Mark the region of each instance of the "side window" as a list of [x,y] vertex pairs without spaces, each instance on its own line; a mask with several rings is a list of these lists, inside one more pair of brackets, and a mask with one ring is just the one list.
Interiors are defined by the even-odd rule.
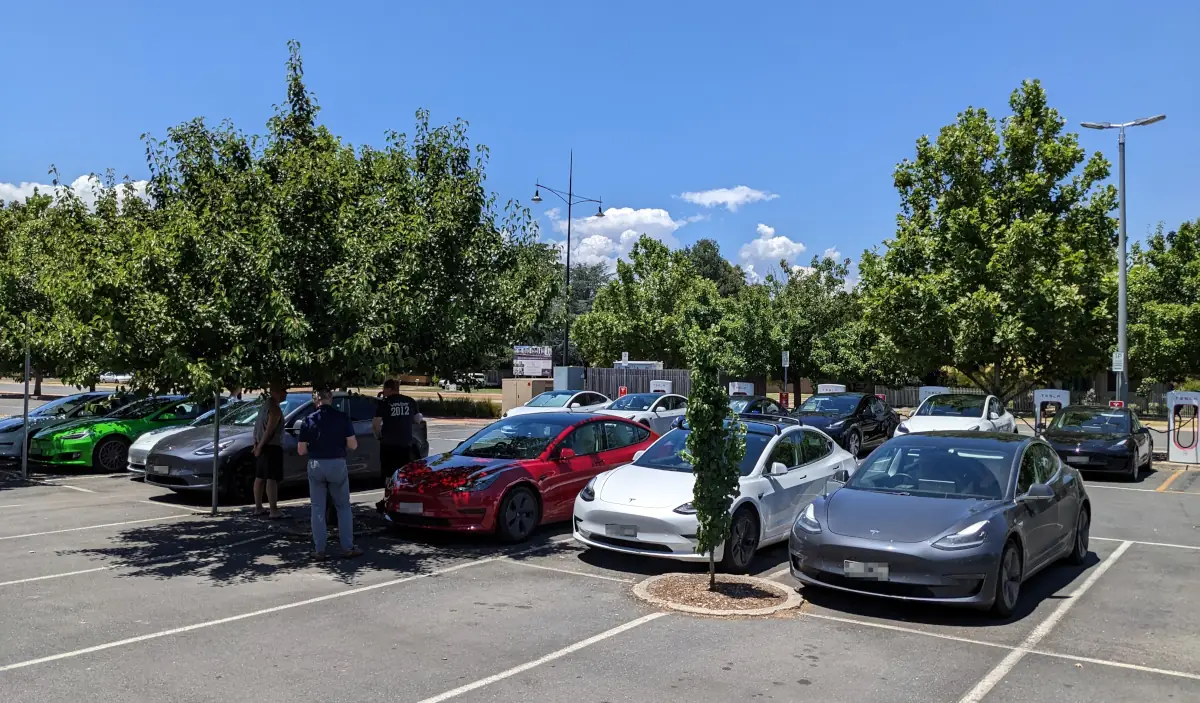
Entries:
[[1058,470],[1058,458],[1055,452],[1047,446],[1042,444],[1035,444],[1032,448],[1036,451],[1037,473],[1038,483],[1044,483],[1050,480]]
[[676,405],[676,409],[681,410],[686,410],[687,404],[687,399],[682,397],[675,398]]
[[163,411],[162,415],[174,415],[175,419],[180,420],[189,420],[194,419],[202,413],[202,409],[200,404],[192,402],[182,402],[168,407]]
[[820,435],[815,432],[808,431],[804,431],[800,446],[802,463],[806,464],[824,457],[831,453],[832,449],[827,441]]
[[377,401],[363,396],[354,396],[349,399],[349,413],[352,421],[357,422],[365,421],[369,422],[373,420],[377,406]]
[[765,414],[776,415],[785,415],[779,405],[773,401],[767,400],[763,402],[763,411]]
[[341,412],[349,414],[350,413],[349,404],[349,398],[346,396],[335,396],[332,403],[333,407]]
[[656,401],[653,407],[655,409],[662,412],[671,411],[676,409],[676,399],[671,397],[665,397]]
[[1140,431],[1142,428],[1142,426],[1139,419],[1135,413],[1131,411],[1130,413],[1131,423],[1131,427],[1134,432]]
[[767,463],[768,467],[775,462],[779,462],[790,468],[794,467],[802,463],[799,459],[796,445],[793,440],[793,437],[789,436],[780,438],[773,449]]
[[1019,468],[1016,491],[1017,495],[1021,495],[1027,492],[1032,484],[1037,483],[1037,478],[1036,460],[1034,446],[1029,446],[1023,454]]
[[886,414],[886,408],[882,400],[877,397],[871,397],[870,402],[871,412],[878,416],[882,416]]
[[640,425],[634,426],[635,438],[635,443],[639,443],[647,440],[650,436],[650,430]]
[[571,448],[577,456],[595,454],[603,449],[602,423],[590,422],[575,429],[567,439],[564,446]]
[[1026,450],[1022,458],[1018,476],[1017,491],[1018,495],[1026,493],[1031,485],[1044,483],[1050,479],[1057,470],[1057,457],[1053,451],[1044,445],[1040,444],[1032,444]]
[[623,448],[629,446],[638,442],[638,428],[634,425],[622,422],[605,422],[603,425],[605,440],[605,449],[612,450]]

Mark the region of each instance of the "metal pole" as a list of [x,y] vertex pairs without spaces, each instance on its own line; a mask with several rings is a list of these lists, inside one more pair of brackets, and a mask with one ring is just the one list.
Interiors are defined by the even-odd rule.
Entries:
[[569,365],[569,343],[571,308],[570,273],[572,207],[574,198],[573,189],[573,148],[570,153],[568,194],[567,200],[568,210],[566,261],[565,321],[564,338],[563,363],[564,367]]
[[28,317],[26,321],[25,341],[24,385],[23,402],[23,432],[21,460],[21,471],[23,480],[28,480],[29,420],[29,380],[31,372]]
[[[788,392],[787,378],[788,372],[788,367],[784,365],[783,370],[783,389],[782,389],[785,394]],[[789,395],[789,403],[792,401]],[[785,405],[785,411],[787,408]]]
[[212,483],[211,500],[211,515],[215,517],[218,513],[218,480],[220,459],[219,454],[220,430],[220,390],[214,391],[214,413],[213,418],[214,424],[213,447]]
[[1118,391],[1117,400],[1127,401],[1128,392],[1129,364],[1127,341],[1127,268],[1126,207],[1125,168],[1125,141],[1124,126],[1119,131],[1119,221],[1118,300],[1118,347],[1125,364],[1123,370],[1117,374]]

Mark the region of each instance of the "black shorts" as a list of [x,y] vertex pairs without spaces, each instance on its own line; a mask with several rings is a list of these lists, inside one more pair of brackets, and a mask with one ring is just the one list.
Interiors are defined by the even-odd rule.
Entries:
[[257,458],[255,470],[255,478],[279,481],[283,481],[283,450],[281,446],[273,445],[265,445]]
[[380,443],[380,458],[381,472],[389,474],[402,467],[413,460],[413,453],[410,446],[406,445],[392,444],[388,444]]

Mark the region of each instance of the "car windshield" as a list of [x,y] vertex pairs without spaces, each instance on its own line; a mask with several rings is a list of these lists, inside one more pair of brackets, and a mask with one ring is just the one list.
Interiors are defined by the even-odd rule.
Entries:
[[939,498],[999,500],[1003,498],[1010,479],[1015,456],[1022,442],[954,437],[934,437],[917,435],[900,441],[890,441],[871,454],[849,479],[845,488],[867,491]]
[[[691,431],[677,428],[669,431],[659,439],[635,461],[636,466],[682,472],[692,472],[692,464],[685,459],[687,437]],[[745,436],[746,450],[739,466],[741,476],[747,476],[753,471],[767,444],[770,439],[769,435],[747,432]]]
[[986,400],[986,396],[970,394],[955,394],[951,395],[937,395],[929,397],[920,407],[915,414],[919,416],[980,417]]
[[[236,408],[228,415],[221,418],[221,423],[236,426],[253,426],[266,398],[255,401],[249,401],[244,405]],[[288,393],[280,404],[282,414],[286,417],[289,413],[305,403],[311,401],[311,394],[305,393]]]
[[739,398],[734,398],[730,400],[730,407],[734,413],[743,413],[749,405],[756,399],[752,397],[741,397]]
[[841,415],[853,413],[861,399],[861,395],[814,395],[804,402],[798,411],[805,412],[827,413]]
[[[230,401],[220,407],[222,424],[229,424],[228,418],[232,417],[246,406],[253,405],[254,401]],[[215,414],[214,410],[208,410],[189,424],[194,427],[211,425]]]
[[133,402],[109,413],[104,417],[116,419],[141,419],[168,405],[179,401],[179,398],[149,398]]
[[609,406],[610,410],[641,411],[648,410],[656,399],[660,397],[658,394],[642,394],[632,394],[617,398]]
[[30,416],[35,417],[54,417],[66,415],[77,408],[91,401],[98,400],[103,396],[89,395],[79,395],[75,396],[69,396],[51,401],[29,412]]
[[1069,432],[1108,433],[1128,434],[1130,425],[1127,414],[1100,408],[1093,409],[1077,408],[1068,408],[1057,415],[1050,426],[1051,429]]
[[541,455],[549,443],[571,425],[569,420],[549,420],[535,416],[518,416],[493,423],[466,440],[452,453],[470,457],[516,459],[534,459]]
[[575,391],[550,391],[538,395],[525,404],[529,407],[564,407],[572,396],[575,395]]

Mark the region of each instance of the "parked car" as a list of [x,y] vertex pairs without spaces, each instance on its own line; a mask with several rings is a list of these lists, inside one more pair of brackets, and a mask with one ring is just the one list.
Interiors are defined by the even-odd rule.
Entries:
[[[29,414],[29,429],[28,436],[31,440],[39,431],[69,422],[74,419],[89,417],[111,411],[118,402],[124,402],[126,397],[116,398],[109,392],[87,392],[56,399],[31,410]],[[0,417],[0,459],[19,460],[23,452],[22,445],[25,436],[23,416]]]
[[787,411],[777,402],[764,396],[731,396],[729,405],[735,414],[761,414],[775,416],[787,416]]
[[900,422],[899,415],[878,396],[863,393],[844,392],[817,394],[809,397],[792,415],[807,425],[820,428],[848,451],[853,456],[857,457],[864,448],[875,446],[889,439]]
[[1127,480],[1136,481],[1142,468],[1152,469],[1153,442],[1148,428],[1142,426],[1136,414],[1127,408],[1119,409],[1071,405],[1058,412],[1047,428],[1040,428],[1042,436],[1054,449],[1063,461],[1082,471],[1114,472],[1121,473]]
[[1076,469],[1063,463],[1044,440],[1008,433],[941,431],[894,437],[875,451],[844,484],[806,507],[794,525],[790,542],[791,574],[803,584],[895,599],[972,606],[1005,618],[1015,610],[1023,582],[1062,557],[1079,566],[1088,552],[1091,506],[1084,484]]
[[[697,519],[692,504],[695,479],[692,466],[685,457],[685,443],[690,432],[686,424],[667,433],[644,452],[636,454],[631,463],[595,477],[574,500],[574,539],[587,547],[694,562],[708,561],[708,555],[696,552]],[[713,553],[726,571],[745,572],[759,547],[786,540],[798,513],[824,490],[825,482],[839,470],[852,472],[857,461],[823,432],[793,420],[770,420],[742,414],[741,421],[746,429],[746,451],[740,465],[739,492],[732,505],[732,536]]]
[[639,393],[625,395],[614,400],[598,413],[622,417],[649,427],[657,433],[662,434],[669,430],[677,419],[685,417],[688,398],[675,394],[651,393]]
[[599,473],[625,463],[658,438],[649,428],[619,417],[558,412],[529,414],[499,420],[480,430],[451,451],[429,459],[413,462],[395,472],[386,484],[384,498],[376,506],[391,524],[453,531],[494,533],[509,542],[525,541],[538,525],[569,519],[575,495]]
[[[195,420],[185,425],[169,426],[149,430],[137,438],[129,447],[127,454],[127,469],[135,478],[144,476],[147,457],[154,446],[160,441],[168,436],[182,432],[194,427],[212,426],[215,411],[210,409]],[[227,415],[233,415],[239,408],[258,402],[251,400],[233,400],[222,406],[221,411],[223,425]]]
[[555,390],[542,393],[532,399],[524,405],[512,408],[503,414],[504,418],[533,413],[561,412],[565,410],[580,412],[594,412],[606,407],[610,400],[602,394],[596,392],[588,391]]
[[995,395],[960,394],[938,394],[929,396],[909,418],[900,423],[895,433],[902,434],[947,430],[960,430],[990,432],[1017,432],[1015,418],[1004,406]]
[[[244,501],[252,498],[255,460],[252,453],[254,424],[263,406],[260,401],[240,408],[221,420],[220,441],[214,448],[212,427],[197,427],[169,436],[155,445],[146,458],[146,483],[179,492],[212,491],[214,452],[218,455],[220,476],[218,486],[227,501]],[[376,398],[356,394],[334,393],[333,406],[349,415],[355,429],[359,448],[348,453],[347,465],[351,478],[377,477],[379,469],[379,447],[372,426],[378,402]],[[307,485],[307,459],[297,453],[299,426],[316,408],[310,393],[288,393],[281,405],[284,416],[284,485]]]
[[127,373],[120,373],[109,371],[100,374],[99,379],[101,383],[110,383],[114,384],[119,383],[129,383],[132,379],[132,375]]
[[127,451],[132,442],[145,432],[156,428],[186,424],[201,415],[211,404],[211,400],[192,400],[180,395],[147,398],[135,401],[101,417],[81,419],[40,431],[30,443],[30,460],[45,465],[64,468],[98,469],[107,472],[124,471],[127,466]]

